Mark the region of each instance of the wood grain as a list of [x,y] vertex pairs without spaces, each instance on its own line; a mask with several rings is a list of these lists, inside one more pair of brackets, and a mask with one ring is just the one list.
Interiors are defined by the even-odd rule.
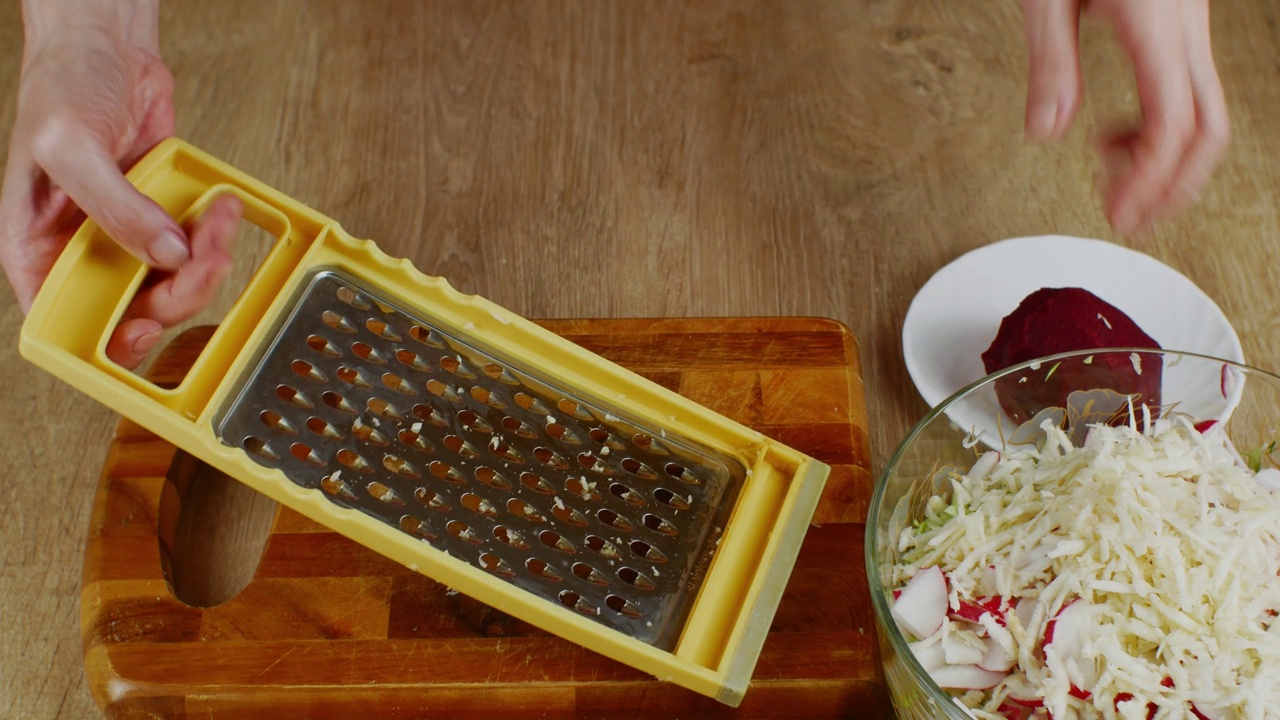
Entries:
[[[743,707],[735,711],[580,647],[456,593],[284,508],[277,509],[264,544],[235,531],[248,524],[242,511],[217,529],[208,518],[222,481],[190,457],[123,421],[103,471],[86,552],[81,609],[86,674],[94,696],[110,718],[235,717],[251,706],[255,717],[295,718],[309,713],[319,698],[338,694],[371,717],[396,716],[414,689],[412,707],[446,718],[492,712],[508,717],[667,717],[692,713],[707,717],[760,717],[783,705],[802,717],[836,717],[853,705],[867,718],[891,717],[868,603],[849,601],[867,594],[862,548],[870,459],[865,443],[865,406],[857,344],[845,328],[834,321],[808,318],[542,321],[543,326],[589,349],[629,358],[625,366],[645,376],[666,376],[676,391],[725,379],[707,406],[743,420],[770,418],[801,452],[827,456],[838,472],[831,477],[787,586]],[[150,375],[161,386],[180,383],[195,349],[208,340],[212,328],[196,328],[180,336],[158,359]],[[746,411],[732,387],[745,377],[743,396],[756,398]],[[264,508],[223,501],[219,507],[262,514]],[[178,579],[205,576],[195,587],[183,588]],[[801,402],[819,387],[823,402]],[[247,584],[226,573],[246,569]],[[220,557],[229,547],[240,568]]]
[[[860,339],[875,467],[925,410],[902,366],[899,330],[910,299],[931,273],[963,252],[999,238],[1048,232],[1107,238],[1147,252],[1186,274],[1218,302],[1241,336],[1247,359],[1266,368],[1280,367],[1280,301],[1270,269],[1279,265],[1280,136],[1270,130],[1280,109],[1280,0],[1212,3],[1214,44],[1234,122],[1234,147],[1197,207],[1146,236],[1118,239],[1108,232],[1098,207],[1092,134],[1137,114],[1130,70],[1104,31],[1090,22],[1081,34],[1088,95],[1078,127],[1060,145],[1027,145],[1021,136],[1025,60],[1017,4],[975,0],[701,0],[423,1],[322,0],[286,2],[163,0],[162,33],[166,58],[175,73],[179,134],[321,210],[421,267],[530,317],[825,315],[847,324]],[[0,486],[0,619],[0,717],[81,719],[97,713],[85,683],[77,631],[78,589],[95,479],[104,462],[115,421],[111,414],[21,361],[14,340],[0,349],[1,463],[9,472]],[[0,4],[0,136],[12,127],[21,49],[19,2]],[[15,301],[0,299],[0,334],[16,339],[21,317]]]

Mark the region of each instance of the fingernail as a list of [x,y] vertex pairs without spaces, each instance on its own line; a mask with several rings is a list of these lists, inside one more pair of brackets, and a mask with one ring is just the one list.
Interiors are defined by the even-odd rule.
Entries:
[[165,231],[154,241],[149,249],[149,254],[153,264],[159,267],[172,269],[180,266],[190,259],[190,253],[185,240],[172,231]]
[[155,347],[161,336],[161,331],[152,331],[139,336],[135,339],[131,347],[132,353],[137,357],[144,357]]
[[1057,125],[1058,115],[1058,106],[1056,102],[1042,102],[1033,107],[1028,115],[1026,131],[1029,136],[1035,139],[1044,140],[1051,138],[1054,134]]

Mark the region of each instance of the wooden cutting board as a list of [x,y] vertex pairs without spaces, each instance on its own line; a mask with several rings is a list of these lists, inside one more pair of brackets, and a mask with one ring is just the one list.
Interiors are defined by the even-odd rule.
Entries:
[[[84,565],[81,617],[87,679],[100,706],[112,718],[549,718],[892,717],[881,669],[863,562],[863,525],[872,488],[858,345],[847,329],[834,321],[808,318],[542,321],[551,331],[831,465],[831,475],[741,708],[731,709],[517,621],[382,557],[283,507],[278,510],[260,564],[248,586],[235,598],[214,607],[194,608],[175,598],[168,572],[181,505],[200,463],[133,423],[122,420],[108,456],[96,498]],[[213,330],[199,327],[175,339],[150,372],[158,384],[177,384]]]

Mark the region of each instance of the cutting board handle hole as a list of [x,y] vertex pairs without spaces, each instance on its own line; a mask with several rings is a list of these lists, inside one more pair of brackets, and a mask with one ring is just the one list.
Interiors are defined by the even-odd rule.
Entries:
[[228,602],[240,594],[253,578],[259,565],[277,513],[277,503],[236,480],[180,451],[169,472],[157,519],[161,540],[161,551],[167,562],[166,577],[177,600],[195,607],[213,607]]

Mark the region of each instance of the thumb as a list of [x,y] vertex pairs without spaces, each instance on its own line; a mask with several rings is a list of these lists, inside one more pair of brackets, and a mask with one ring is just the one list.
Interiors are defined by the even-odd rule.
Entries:
[[91,139],[78,137],[68,138],[67,133],[51,134],[46,132],[43,142],[37,142],[33,149],[35,159],[55,183],[64,190],[71,199],[114,240],[135,256],[154,267],[171,270],[180,266],[191,258],[187,237],[176,222],[155,202],[138,191],[124,176],[111,155]]
[[1025,124],[1027,134],[1033,138],[1050,139],[1062,136],[1070,126],[1080,102],[1082,87],[1078,50],[1080,0],[1024,0],[1024,27],[1028,50],[1029,72]]

